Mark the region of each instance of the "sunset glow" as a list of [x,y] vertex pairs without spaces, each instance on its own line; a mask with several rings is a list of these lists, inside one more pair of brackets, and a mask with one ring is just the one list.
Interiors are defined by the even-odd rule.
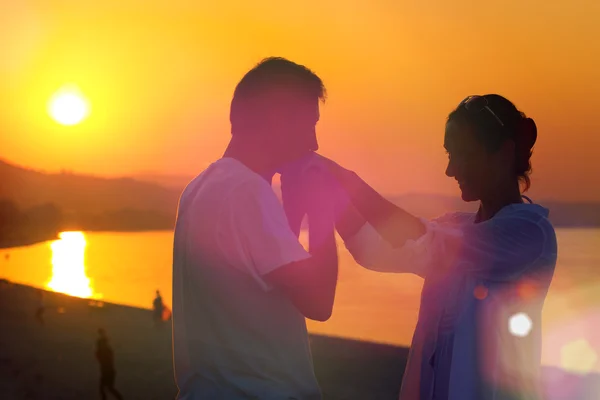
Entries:
[[[553,198],[570,201],[600,201],[600,185],[593,185],[600,173],[600,153],[598,109],[600,105],[600,40],[600,2],[577,0],[559,5],[546,1],[510,2],[499,8],[495,2],[442,1],[426,2],[351,2],[306,0],[300,8],[293,3],[266,1],[194,2],[174,0],[167,3],[126,0],[115,2],[70,1],[62,2],[12,2],[0,15],[4,33],[0,38],[0,98],[4,100],[0,118],[2,156],[19,165],[55,172],[66,169],[86,174],[124,176],[150,170],[192,176],[221,155],[229,137],[229,104],[235,86],[244,73],[265,56],[282,56],[311,67],[324,81],[328,89],[328,101],[323,107],[318,129],[321,152],[359,173],[379,190],[388,193],[421,192],[457,195],[456,183],[444,175],[446,159],[442,144],[446,115],[467,95],[495,92],[505,95],[536,120],[540,131],[533,155],[532,199]],[[49,121],[45,116],[50,98],[69,81],[80,86],[85,97],[63,97]],[[86,100],[89,114],[85,114],[81,100]]]

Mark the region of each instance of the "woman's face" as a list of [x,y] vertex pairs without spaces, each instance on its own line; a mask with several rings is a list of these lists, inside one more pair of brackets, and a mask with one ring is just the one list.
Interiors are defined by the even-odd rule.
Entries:
[[444,145],[448,154],[449,159],[446,171],[446,176],[455,178],[459,185],[463,201],[475,201],[490,198],[500,189],[506,187],[507,180],[516,179],[511,175],[513,170],[510,166],[514,164],[514,146],[511,154],[511,141],[506,141],[497,152],[490,153],[484,145],[475,135],[473,128],[466,124],[453,121],[449,121],[446,125]]

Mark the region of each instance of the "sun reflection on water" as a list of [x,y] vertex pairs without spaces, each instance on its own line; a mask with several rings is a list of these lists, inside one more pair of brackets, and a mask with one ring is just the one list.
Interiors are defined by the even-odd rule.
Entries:
[[63,232],[59,234],[59,239],[50,243],[52,254],[52,275],[50,280],[47,284],[48,288],[56,292],[64,293],[73,296],[85,298],[96,297],[92,288],[90,278],[86,275],[85,266],[85,256],[86,240],[83,232]]

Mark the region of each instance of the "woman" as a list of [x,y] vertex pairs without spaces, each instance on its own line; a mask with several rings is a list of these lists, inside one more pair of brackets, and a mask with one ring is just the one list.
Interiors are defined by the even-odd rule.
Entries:
[[400,394],[402,400],[442,399],[463,400],[535,399],[541,395],[538,387],[541,350],[541,311],[556,265],[557,247],[554,229],[548,219],[548,211],[520,194],[529,188],[530,159],[537,134],[536,124],[504,97],[498,95],[468,96],[447,118],[444,143],[449,159],[446,175],[457,179],[464,201],[480,201],[478,213],[452,213],[431,221],[415,217],[383,198],[355,174],[328,160],[324,161],[344,190],[352,207],[340,200],[337,229],[358,263],[367,268],[382,272],[413,272],[425,278],[418,321]]

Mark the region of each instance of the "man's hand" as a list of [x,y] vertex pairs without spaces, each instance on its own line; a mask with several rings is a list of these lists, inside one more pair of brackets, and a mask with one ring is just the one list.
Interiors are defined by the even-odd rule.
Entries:
[[298,237],[302,222],[304,217],[310,209],[312,214],[316,213],[321,214],[331,212],[331,205],[332,195],[330,187],[333,177],[328,171],[323,161],[325,158],[315,153],[311,153],[303,158],[287,165],[281,169],[281,189],[284,209],[292,230]]
[[281,172],[281,187],[283,206],[285,212],[291,229],[297,237],[299,236],[302,222],[307,210],[306,192],[305,183],[302,177],[303,165],[294,163]]
[[334,161],[323,156],[317,155],[312,163],[319,166],[325,180],[327,199],[332,206],[331,214],[334,216],[336,228],[342,239],[347,240],[353,236],[365,225],[366,221],[353,205],[351,201],[352,189],[352,183],[356,174],[352,171],[341,166]]
[[[281,182],[282,196],[287,217],[293,232],[299,235],[302,221],[310,206],[315,213],[322,214],[331,214],[335,216],[336,221],[348,221],[347,214],[357,216],[357,212],[351,204],[348,184],[354,181],[354,173],[331,160],[316,153],[311,153],[302,159],[289,164],[282,169]],[[353,222],[350,229],[341,229],[340,234],[356,230],[358,226],[362,226],[362,222],[352,218]],[[328,210],[319,210],[325,208]]]

